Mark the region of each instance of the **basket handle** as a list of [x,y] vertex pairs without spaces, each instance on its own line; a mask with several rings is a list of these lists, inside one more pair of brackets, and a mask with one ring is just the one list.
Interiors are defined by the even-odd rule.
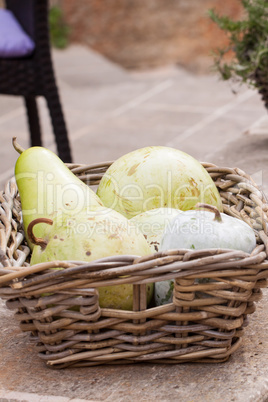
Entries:
[[34,226],[39,223],[45,223],[51,225],[53,224],[53,220],[52,220],[48,218],[40,217],[41,218],[37,218],[30,222],[27,229],[27,234],[29,239],[33,244],[38,245],[42,248],[44,249],[47,245],[49,243],[45,240],[41,238],[39,238],[34,235],[33,230]]

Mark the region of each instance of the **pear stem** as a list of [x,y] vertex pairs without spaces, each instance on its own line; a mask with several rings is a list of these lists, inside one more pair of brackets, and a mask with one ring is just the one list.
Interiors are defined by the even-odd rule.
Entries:
[[13,137],[12,139],[12,143],[15,150],[20,154],[22,154],[25,150],[17,141],[17,137]]
[[201,209],[201,208],[210,212],[216,213],[215,214],[214,220],[220,222],[222,222],[222,218],[220,213],[217,207],[215,206],[210,205],[205,203],[199,203],[195,205],[196,210],[197,209]]
[[48,242],[41,238],[36,237],[33,232],[33,228],[36,224],[41,223],[45,223],[51,225],[53,224],[53,220],[52,220],[48,218],[37,218],[30,222],[27,229],[27,234],[29,239],[33,244],[38,245],[43,249],[47,246]]

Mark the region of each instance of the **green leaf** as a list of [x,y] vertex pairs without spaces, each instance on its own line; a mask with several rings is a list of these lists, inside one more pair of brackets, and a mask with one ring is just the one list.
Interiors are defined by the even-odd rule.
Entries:
[[[214,54],[214,69],[219,72],[223,80],[239,80],[246,83],[251,86],[252,84],[259,89],[263,85],[258,80],[256,73],[257,68],[262,71],[262,80],[268,82],[268,73],[267,69],[268,61],[268,0],[242,0],[242,5],[244,9],[244,14],[241,20],[235,21],[227,16],[221,16],[214,10],[209,10],[208,13],[212,21],[228,36],[229,44],[228,46],[217,50]],[[233,57],[227,61],[225,57],[231,48],[233,51]]]

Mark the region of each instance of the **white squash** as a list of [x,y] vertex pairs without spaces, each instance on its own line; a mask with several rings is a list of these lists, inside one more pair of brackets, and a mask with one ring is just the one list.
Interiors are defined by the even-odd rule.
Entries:
[[241,250],[251,254],[256,245],[256,240],[254,230],[246,223],[239,219],[220,212],[214,207],[204,204],[198,204],[200,208],[204,208],[208,210],[193,210],[184,212],[175,217],[170,226],[166,230],[161,241],[160,249],[162,251],[170,249],[194,249],[196,250],[214,248],[219,248]]
[[[205,204],[197,204],[196,208],[203,208],[207,210],[193,210],[183,212],[176,217],[166,229],[161,241],[160,250],[165,251],[171,249],[191,249],[195,250],[215,248],[241,250],[250,254],[256,246],[256,239],[254,231],[248,224],[239,219],[220,212],[215,207]],[[157,305],[168,303],[172,302],[172,281],[163,281],[155,284],[155,301]]]
[[165,281],[157,282],[155,283],[154,298],[156,306],[159,306],[165,304],[171,303],[172,301],[173,296],[174,280],[167,280]]

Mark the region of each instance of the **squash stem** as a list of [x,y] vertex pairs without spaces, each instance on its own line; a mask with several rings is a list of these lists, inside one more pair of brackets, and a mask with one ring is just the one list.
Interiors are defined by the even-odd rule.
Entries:
[[13,137],[12,140],[13,146],[16,151],[20,154],[22,154],[25,150],[17,141],[17,137]]
[[27,229],[27,234],[29,239],[33,244],[38,245],[43,249],[45,249],[48,243],[44,239],[36,237],[33,232],[33,228],[36,224],[41,223],[45,223],[51,225],[53,224],[53,220],[52,220],[48,218],[37,218],[30,222]]
[[222,222],[222,218],[220,213],[216,206],[213,206],[208,204],[202,203],[198,203],[197,205],[196,203],[195,209],[201,209],[201,208],[210,212],[213,212],[215,215],[214,220],[220,222]]

